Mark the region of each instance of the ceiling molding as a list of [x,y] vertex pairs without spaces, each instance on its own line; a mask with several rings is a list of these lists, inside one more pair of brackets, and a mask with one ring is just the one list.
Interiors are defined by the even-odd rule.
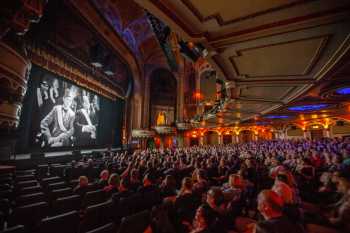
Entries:
[[[244,77],[247,79],[255,78],[259,79],[264,78],[271,78],[294,77],[299,77],[309,75],[321,57],[322,53],[328,42],[331,36],[332,35],[328,34],[324,35],[306,38],[288,41],[284,41],[276,43],[268,44],[241,49],[236,51],[237,56],[230,56],[229,59],[235,72],[237,76]],[[313,40],[322,39],[318,47],[314,52],[314,53],[303,72],[299,74],[288,74],[260,75],[251,75],[240,73],[235,58],[242,58],[245,56],[245,52],[250,51],[271,48],[278,46],[292,45],[293,44]]]
[[219,14],[221,13],[215,13],[208,16],[203,16],[200,11],[192,2],[191,0],[181,0],[181,1],[192,13],[192,14],[196,16],[199,21],[203,23],[212,20],[216,20],[216,21],[220,26],[224,26],[236,23],[245,20],[254,18],[263,15],[286,9],[300,5],[307,4],[316,0],[300,0],[293,2],[286,3],[279,6],[270,8],[262,11],[260,11],[250,14],[225,21],[221,15]]

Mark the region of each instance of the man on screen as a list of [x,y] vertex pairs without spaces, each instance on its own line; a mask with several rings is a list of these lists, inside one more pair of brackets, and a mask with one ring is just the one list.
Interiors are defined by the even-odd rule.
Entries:
[[90,101],[88,96],[84,95],[83,94],[82,101],[82,107],[81,109],[77,111],[75,120],[74,124],[75,130],[75,135],[76,145],[81,146],[88,145],[92,145],[95,143],[96,137],[96,127],[94,123],[94,115],[92,111]]
[[63,105],[58,105],[54,106],[50,113],[41,121],[41,131],[45,136],[46,140],[46,144],[50,147],[71,146],[70,139],[74,132],[74,125],[75,113],[72,111],[71,106],[73,99],[73,97],[69,89],[67,89],[63,98]]

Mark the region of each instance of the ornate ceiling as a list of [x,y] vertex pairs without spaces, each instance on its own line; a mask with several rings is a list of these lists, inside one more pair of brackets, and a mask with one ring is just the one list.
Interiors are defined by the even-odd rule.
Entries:
[[[209,50],[209,60],[211,64],[218,72],[220,77],[226,80],[230,87],[230,100],[223,111],[207,122],[210,125],[228,125],[256,118],[260,115],[268,114],[285,114],[292,116],[298,114],[287,110],[288,105],[309,104],[326,101],[335,103],[320,92],[320,80],[340,78],[345,82],[348,78],[331,75],[329,71],[336,72],[335,67],[349,53],[350,39],[350,2],[346,0],[259,0],[241,1],[219,0],[134,0],[139,4],[168,24],[175,31],[182,37],[190,41],[198,41],[204,44]],[[329,80],[328,84],[333,85]]]

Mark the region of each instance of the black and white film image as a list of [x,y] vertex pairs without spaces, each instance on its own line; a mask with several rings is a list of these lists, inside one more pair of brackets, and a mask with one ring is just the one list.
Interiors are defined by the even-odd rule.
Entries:
[[42,79],[35,91],[35,104],[33,122],[32,128],[35,132],[34,142],[35,146],[43,148],[46,147],[63,147],[84,146],[95,145],[97,138],[98,119],[100,107],[98,96],[77,86],[56,78],[50,78],[46,79]]

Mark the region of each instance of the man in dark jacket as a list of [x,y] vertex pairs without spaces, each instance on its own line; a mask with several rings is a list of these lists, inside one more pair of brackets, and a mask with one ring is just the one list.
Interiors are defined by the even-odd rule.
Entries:
[[280,196],[271,190],[264,190],[259,193],[258,199],[258,209],[260,213],[261,213],[265,220],[256,224],[256,233],[286,233],[284,232],[293,233],[305,233],[305,231],[301,224],[297,224],[292,221],[286,217],[283,213],[283,201]]

